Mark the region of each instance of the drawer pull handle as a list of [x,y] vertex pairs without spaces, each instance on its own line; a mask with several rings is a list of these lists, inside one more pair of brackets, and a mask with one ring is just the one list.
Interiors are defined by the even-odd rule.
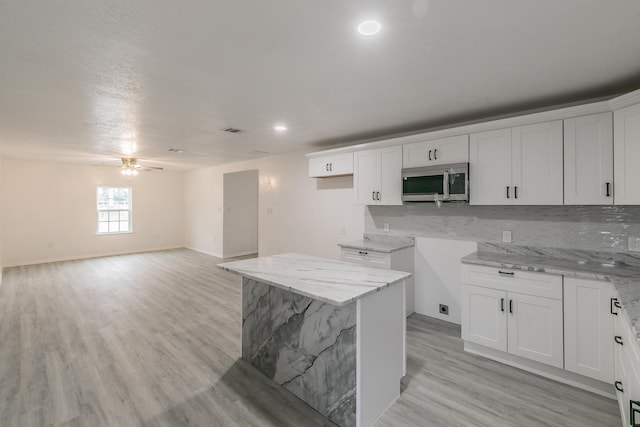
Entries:
[[623,345],[623,341],[621,336],[616,336],[615,335],[614,340],[617,344]]
[[[636,420],[636,414],[640,415],[640,401],[632,400],[630,400],[630,423],[632,427],[640,427],[640,420],[638,423]],[[638,407],[634,407],[634,405],[636,406]]]
[[505,298],[501,298],[501,312],[504,312],[505,310],[504,306],[505,300]]
[[615,387],[617,391],[622,392],[623,392],[622,382],[620,381],[616,381],[614,384]]
[[513,313],[513,301],[511,298],[509,301],[509,311],[512,315]]
[[514,277],[514,272],[510,272],[500,271],[499,269],[498,273],[503,276]]
[[614,308],[618,308],[617,309],[621,308],[621,304],[619,303],[617,298],[611,298],[610,303],[610,310],[611,314],[615,315],[619,315],[618,314],[617,312],[614,312]]
[[359,254],[363,255],[367,255],[369,253],[366,251],[359,251]]

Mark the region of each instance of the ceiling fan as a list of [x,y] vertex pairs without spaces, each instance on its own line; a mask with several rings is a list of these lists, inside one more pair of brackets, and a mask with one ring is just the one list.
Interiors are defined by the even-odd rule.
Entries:
[[145,166],[138,164],[138,158],[133,158],[121,157],[122,164],[120,167],[121,169],[121,174],[127,176],[134,176],[138,175],[138,171],[142,171],[163,170],[163,168],[161,167]]

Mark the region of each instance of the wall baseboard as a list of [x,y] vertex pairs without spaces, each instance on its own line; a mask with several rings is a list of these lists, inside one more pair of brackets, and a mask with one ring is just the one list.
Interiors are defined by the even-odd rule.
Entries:
[[255,254],[259,254],[257,249],[254,249],[252,250],[241,251],[229,254],[224,254],[224,259],[249,255]]
[[207,255],[212,256],[218,258],[222,260],[223,258],[221,254],[219,254],[208,251],[194,247],[188,246],[187,246],[184,248],[191,250]]
[[185,248],[185,246],[180,245],[178,246],[173,246],[150,248],[142,250],[109,252],[84,255],[80,255],[64,257],[59,257],[40,260],[36,260],[13,264],[6,265],[5,268],[42,264],[57,262],[70,261],[76,260],[96,258],[131,254],[148,252],[152,252],[168,250]]

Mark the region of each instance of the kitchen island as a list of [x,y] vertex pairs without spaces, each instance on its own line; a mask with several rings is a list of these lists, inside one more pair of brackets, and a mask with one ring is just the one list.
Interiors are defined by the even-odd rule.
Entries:
[[298,254],[283,254],[220,264],[220,268],[242,276],[242,358],[338,425],[363,427],[372,425],[400,395],[400,381],[406,370],[406,327],[404,303],[405,281],[411,274],[403,272],[377,269]]

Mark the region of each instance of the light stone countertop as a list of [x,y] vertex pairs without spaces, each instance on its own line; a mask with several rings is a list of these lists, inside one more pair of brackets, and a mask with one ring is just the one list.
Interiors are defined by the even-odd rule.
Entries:
[[366,267],[348,263],[293,253],[255,258],[218,264],[219,268],[242,276],[337,306],[343,306],[390,286],[399,283],[412,274],[404,272]]
[[348,248],[368,251],[372,251],[386,253],[390,253],[399,250],[415,246],[415,240],[411,237],[406,237],[390,236],[365,234],[362,240],[360,240],[344,243],[339,243],[338,245],[343,248]]
[[612,282],[618,294],[619,300],[625,310],[637,339],[640,345],[640,267],[632,266],[623,263],[609,262],[598,262],[591,260],[586,261],[543,257],[544,256],[510,255],[502,253],[482,252],[476,252],[461,259],[461,263],[489,266],[501,268],[562,275],[571,277]]

